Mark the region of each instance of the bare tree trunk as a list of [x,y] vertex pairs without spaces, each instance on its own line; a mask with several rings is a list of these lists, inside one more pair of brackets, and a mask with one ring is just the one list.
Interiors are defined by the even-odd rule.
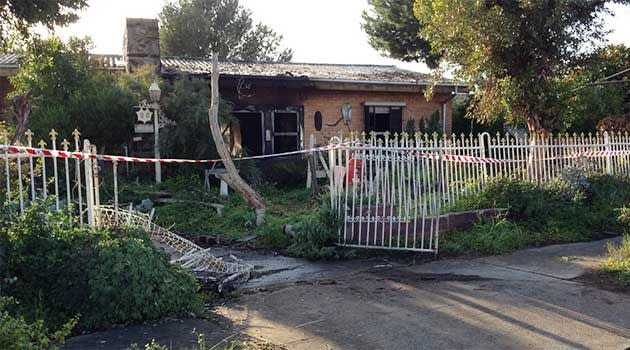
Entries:
[[531,177],[537,180],[541,178],[543,165],[542,160],[544,157],[543,152],[540,146],[545,143],[549,133],[543,126],[539,116],[528,112],[525,112],[528,129],[530,137],[530,149],[528,163],[528,171]]
[[15,144],[22,139],[29,126],[30,122],[30,117],[32,110],[30,100],[32,90],[28,89],[26,92],[13,98],[12,102],[13,108],[13,112],[15,116],[16,120],[16,128],[13,136],[11,140],[11,144]]
[[234,164],[229,151],[225,143],[218,119],[219,103],[219,75],[217,54],[213,52],[213,62],[211,76],[211,105],[209,111],[209,123],[218,154],[221,158],[227,173],[220,178],[227,183],[227,184],[242,195],[256,210],[257,217],[256,222],[257,226],[261,226],[264,222],[264,217],[266,205],[262,197],[250,186],[241,178]]

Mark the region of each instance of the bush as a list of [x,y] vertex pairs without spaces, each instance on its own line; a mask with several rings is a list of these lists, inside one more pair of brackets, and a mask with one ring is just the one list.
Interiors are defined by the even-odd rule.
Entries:
[[630,234],[630,206],[626,206],[618,209],[618,216],[617,218],[620,224],[624,225],[625,230],[627,234]]
[[[527,245],[571,242],[582,241],[598,237],[603,233],[616,232],[623,232],[622,224],[626,221],[623,206],[630,201],[630,179],[604,175],[585,176],[579,171],[569,171],[566,175],[549,184],[538,186],[532,183],[507,178],[491,179],[481,192],[466,197],[451,205],[446,211],[459,211],[499,207],[508,208],[508,219],[518,235],[524,234],[526,239],[520,241]],[[491,247],[484,243],[484,237],[492,237],[497,234],[497,228],[505,228],[506,223],[502,223],[497,226],[487,224],[476,226],[474,230],[468,233],[448,234],[441,248],[458,253],[465,252],[494,253],[513,250],[512,239],[505,241],[505,248]],[[467,234],[481,235],[480,239]],[[461,243],[468,240],[475,243]]]
[[323,226],[319,220],[313,219],[309,219],[298,224],[295,230],[295,235],[294,242],[288,247],[287,251],[289,255],[306,258],[312,260],[325,259],[329,259],[337,257],[335,250],[331,245],[337,237],[335,232]]
[[308,162],[304,159],[293,157],[291,158],[280,158],[267,160],[259,163],[259,166],[263,175],[263,180],[275,184],[280,184],[283,186],[291,186],[295,187],[300,186],[304,186],[306,182]]
[[76,318],[67,323],[57,332],[51,333],[41,320],[30,323],[22,317],[12,315],[7,311],[7,307],[15,302],[12,298],[0,297],[0,349],[9,350],[57,350],[54,344],[62,342],[70,333],[76,322]]
[[60,139],[64,137],[71,139],[71,133],[76,127],[95,145],[112,147],[127,141],[132,137],[134,116],[133,107],[138,101],[117,83],[116,76],[99,71],[89,57],[89,51],[92,45],[89,39],[70,38],[66,43],[55,37],[46,38],[32,37],[21,54],[20,70],[17,75],[11,77],[11,82],[15,90],[14,95],[32,89],[33,108],[30,127],[38,138],[46,138],[51,129],[56,129],[60,134]]
[[49,212],[47,203],[40,202],[27,209],[24,215],[13,219],[9,226],[0,230],[0,234],[7,243],[6,253],[7,273],[15,281],[9,289],[2,291],[20,301],[18,310],[26,319],[33,320],[42,319],[49,328],[58,328],[74,316],[80,315],[79,330],[87,330],[166,316],[196,310],[198,305],[196,295],[198,287],[194,278],[190,273],[170,264],[168,256],[157,249],[143,232],[124,230],[115,235],[105,231],[95,231],[75,225],[67,214],[60,212]]
[[342,251],[333,245],[337,239],[337,230],[340,220],[336,212],[328,205],[328,201],[324,197],[324,203],[320,208],[316,216],[306,218],[295,227],[295,236],[292,243],[287,249],[287,253],[292,256],[301,257],[311,260],[327,259],[337,259],[347,257],[348,253]]
[[608,256],[602,265],[602,269],[607,272],[614,274],[618,279],[622,285],[630,287],[630,235],[625,235],[621,244],[622,245],[617,245],[610,243],[608,246]]

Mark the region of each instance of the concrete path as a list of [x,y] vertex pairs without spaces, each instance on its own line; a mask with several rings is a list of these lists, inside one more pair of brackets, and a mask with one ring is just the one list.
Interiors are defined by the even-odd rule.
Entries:
[[446,259],[416,265],[408,259],[396,260],[380,258],[347,262],[311,263],[298,259],[252,253],[238,255],[257,267],[257,278],[247,283],[240,297],[215,309],[220,325],[198,324],[199,320],[171,321],[149,327],[140,326],[79,337],[70,340],[67,349],[124,349],[123,341],[112,341],[123,334],[136,334],[134,342],[155,337],[177,349],[183,348],[193,340],[184,329],[188,323],[217,335],[211,338],[221,339],[225,336],[240,334],[277,346],[269,349],[551,349],[630,349],[630,295],[610,292],[583,285],[574,279],[587,269],[596,265],[606,250],[606,244],[613,240],[553,246],[520,251],[510,255],[472,259]]
[[291,349],[623,349],[630,348],[630,295],[617,294],[582,285],[572,280],[597,263],[600,256],[604,254],[607,241],[600,241],[531,249],[504,256],[487,258],[442,260],[426,264],[406,266],[394,263],[374,263],[321,275],[314,279],[302,279],[276,286],[257,282],[257,291],[243,296],[231,305],[219,308],[219,314],[231,320],[248,335]]

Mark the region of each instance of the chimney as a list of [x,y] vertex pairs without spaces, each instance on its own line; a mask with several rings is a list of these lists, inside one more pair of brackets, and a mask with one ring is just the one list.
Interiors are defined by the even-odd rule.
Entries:
[[126,63],[126,71],[129,73],[144,65],[154,65],[159,72],[160,68],[160,55],[159,32],[158,19],[127,18],[124,39],[124,59]]

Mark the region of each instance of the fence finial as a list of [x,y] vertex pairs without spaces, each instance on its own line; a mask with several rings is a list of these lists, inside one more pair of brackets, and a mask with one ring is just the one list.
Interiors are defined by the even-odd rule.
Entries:
[[79,139],[81,134],[78,129],[74,129],[74,132],[73,130],[72,134],[77,141]]
[[37,144],[41,147],[39,148],[45,148],[47,144],[44,140],[40,140],[41,141]]
[[68,151],[70,144],[70,143],[67,139],[63,139],[63,141],[59,144],[63,147],[64,151]]
[[32,145],[32,139],[34,135],[34,134],[30,129],[26,129],[28,130],[24,133],[27,138],[27,143],[30,148]]
[[52,140],[55,141],[57,136],[58,136],[58,134],[56,130],[54,129],[52,129],[49,134]]

